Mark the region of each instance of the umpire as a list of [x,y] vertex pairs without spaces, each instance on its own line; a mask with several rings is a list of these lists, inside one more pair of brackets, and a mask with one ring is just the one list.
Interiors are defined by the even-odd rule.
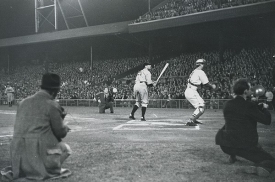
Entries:
[[98,104],[99,109],[99,113],[105,113],[105,110],[110,108],[110,113],[114,113],[113,104],[114,101],[113,92],[107,88],[105,88],[103,92],[98,92],[100,93],[96,94],[95,99],[98,101],[99,105]]

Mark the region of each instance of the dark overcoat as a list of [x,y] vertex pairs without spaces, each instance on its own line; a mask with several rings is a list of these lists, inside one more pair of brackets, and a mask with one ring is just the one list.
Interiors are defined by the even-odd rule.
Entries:
[[225,125],[220,129],[216,135],[216,144],[218,145],[237,148],[242,148],[257,147],[258,143],[257,123],[261,123],[266,125],[270,125],[271,121],[271,115],[267,109],[263,108],[259,109],[255,103],[246,100],[240,96],[236,96],[234,99],[227,101],[223,109],[223,113],[225,120]]

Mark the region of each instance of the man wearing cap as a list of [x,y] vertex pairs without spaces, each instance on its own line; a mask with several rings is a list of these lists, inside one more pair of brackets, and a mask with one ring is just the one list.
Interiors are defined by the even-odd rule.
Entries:
[[57,74],[45,73],[42,78],[41,90],[29,97],[21,101],[18,106],[17,111],[13,137],[10,147],[11,162],[12,166],[4,168],[1,172],[2,176],[8,180],[31,180],[38,181],[46,179],[54,179],[68,176],[72,173],[68,170],[60,167],[65,160],[72,152],[70,148],[66,143],[62,142],[62,138],[65,138],[70,129],[65,125],[63,121],[66,115],[63,108],[54,100],[60,88],[60,78]]
[[146,121],[145,116],[146,110],[149,102],[148,97],[148,87],[156,86],[156,82],[153,82],[151,79],[151,74],[149,70],[151,69],[151,64],[149,63],[144,63],[143,66],[143,70],[139,71],[136,77],[134,88],[134,93],[136,100],[136,102],[130,114],[129,118],[134,120],[135,119],[134,115],[138,108],[141,106],[142,115],[141,117],[141,121]]
[[185,92],[185,96],[188,101],[192,104],[195,109],[195,110],[190,118],[186,124],[186,125],[191,126],[197,126],[197,124],[203,124],[200,122],[196,120],[204,113],[205,109],[205,103],[197,91],[198,87],[201,85],[209,87],[213,89],[217,88],[216,87],[215,85],[210,84],[208,78],[205,73],[202,69],[203,69],[206,62],[206,60],[204,59],[198,59],[196,62],[196,67],[194,71],[190,74]]
[[12,107],[12,102],[14,98],[14,94],[13,96],[14,92],[14,90],[10,85],[8,82],[7,88],[5,90],[5,94],[7,94],[7,99],[9,107]]

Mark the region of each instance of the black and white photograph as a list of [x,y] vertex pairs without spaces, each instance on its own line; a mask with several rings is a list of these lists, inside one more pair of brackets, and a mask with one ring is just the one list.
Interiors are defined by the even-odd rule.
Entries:
[[0,0],[0,182],[30,182],[43,181],[66,182],[221,182],[275,182],[275,0]]

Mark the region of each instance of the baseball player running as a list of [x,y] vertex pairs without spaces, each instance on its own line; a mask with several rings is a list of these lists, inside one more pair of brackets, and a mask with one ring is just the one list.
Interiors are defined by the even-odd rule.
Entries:
[[188,101],[192,104],[195,109],[195,110],[192,115],[188,122],[187,121],[186,125],[191,126],[197,126],[197,124],[203,124],[200,122],[196,120],[204,113],[205,109],[205,103],[203,99],[202,99],[197,91],[198,86],[202,85],[205,86],[215,89],[216,87],[215,85],[210,84],[208,78],[205,73],[202,69],[203,69],[206,62],[206,60],[204,59],[198,59],[196,62],[196,66],[195,70],[191,73],[188,80],[187,87],[185,91],[185,96]]
[[139,107],[141,106],[142,114],[141,121],[146,121],[145,116],[146,111],[149,100],[148,99],[148,88],[146,87],[151,87],[156,85],[156,82],[153,82],[151,79],[151,74],[149,70],[151,69],[151,64],[149,63],[144,63],[143,66],[143,70],[139,71],[136,77],[134,88],[134,93],[136,100],[136,102],[129,117],[129,118],[134,120],[135,119],[134,114]]

